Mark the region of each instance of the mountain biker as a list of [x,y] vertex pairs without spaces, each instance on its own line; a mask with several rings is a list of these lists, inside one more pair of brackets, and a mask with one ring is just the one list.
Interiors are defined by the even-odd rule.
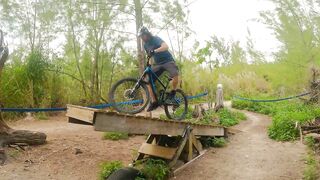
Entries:
[[[176,64],[172,55],[169,51],[169,48],[167,44],[160,37],[152,35],[152,33],[145,27],[141,27],[140,31],[139,32],[139,37],[143,40],[144,44],[144,48],[147,53],[149,56],[153,56],[154,62],[153,66],[152,64],[152,69],[158,77],[159,76],[165,71],[169,73],[170,77],[172,80],[172,90],[169,94],[169,100],[174,98],[175,96],[179,81],[179,70],[177,65]],[[151,99],[151,102],[147,110],[147,112],[149,112],[157,108],[159,105],[154,94],[153,93],[152,88],[150,84],[147,85]]]

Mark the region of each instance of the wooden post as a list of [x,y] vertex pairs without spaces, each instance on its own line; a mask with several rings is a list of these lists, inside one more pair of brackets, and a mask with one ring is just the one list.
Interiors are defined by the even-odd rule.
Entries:
[[216,98],[214,110],[217,111],[222,108],[224,107],[224,103],[223,92],[223,85],[221,84],[219,84],[217,85]]

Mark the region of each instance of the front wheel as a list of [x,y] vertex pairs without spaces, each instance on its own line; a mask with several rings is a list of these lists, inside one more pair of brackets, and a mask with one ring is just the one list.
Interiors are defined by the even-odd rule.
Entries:
[[183,91],[179,89],[177,91],[176,89],[176,94],[172,104],[164,104],[166,116],[170,119],[177,120],[184,120],[188,112],[188,102],[187,97]]
[[119,81],[113,85],[109,94],[109,99],[113,105],[113,106],[118,112],[122,113],[131,114],[135,114],[140,112],[143,111],[148,104],[150,100],[149,91],[148,93],[147,88],[145,84],[140,83],[139,84],[137,79],[131,78],[126,78]]

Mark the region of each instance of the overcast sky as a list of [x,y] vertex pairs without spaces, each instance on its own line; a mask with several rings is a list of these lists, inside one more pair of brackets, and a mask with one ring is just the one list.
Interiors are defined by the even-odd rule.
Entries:
[[229,39],[237,40],[241,41],[243,45],[245,45],[247,33],[247,28],[249,28],[254,39],[255,44],[258,49],[268,54],[276,50],[279,45],[278,42],[267,27],[261,23],[255,21],[254,19],[259,17],[259,12],[263,10],[272,10],[274,7],[270,1],[266,0],[197,0],[189,7],[190,11],[191,27],[196,33],[195,37],[201,42],[203,42],[208,39],[213,35],[215,35]]
[[[255,21],[254,19],[259,18],[259,12],[265,10],[272,10],[274,7],[270,1],[266,0],[196,0],[189,6],[190,14],[190,27],[195,33],[185,44],[185,49],[188,53],[188,49],[192,48],[195,39],[204,45],[206,40],[209,40],[212,35],[216,35],[219,37],[223,37],[227,40],[232,39],[235,41],[239,40],[244,48],[245,47],[247,34],[247,28],[249,28],[256,47],[259,50],[270,57],[271,53],[276,51],[279,43],[272,34],[272,32],[263,24]],[[51,45],[55,49],[59,49],[63,47],[63,38],[58,37],[56,41],[52,42]],[[164,31],[159,34],[164,40],[168,41],[167,35]],[[128,29],[132,29],[134,33],[134,23],[128,23]],[[7,39],[10,43],[10,47],[13,48],[14,44],[13,39]],[[134,48],[135,44],[133,39],[132,45]]]

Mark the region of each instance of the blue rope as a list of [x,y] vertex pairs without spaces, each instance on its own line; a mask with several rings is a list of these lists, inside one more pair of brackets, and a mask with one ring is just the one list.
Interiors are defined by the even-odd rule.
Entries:
[[18,112],[22,113],[23,112],[52,112],[61,111],[65,111],[68,109],[66,108],[0,108],[0,112]]
[[297,98],[305,96],[310,94],[310,92],[306,92],[308,93],[304,93],[297,95],[284,98],[276,99],[266,100],[262,100],[252,99],[236,96],[235,96],[232,98],[246,101],[255,102],[276,102],[288,100]]
[[[52,112],[65,111],[68,109],[65,107],[61,107],[63,108],[0,108],[0,112],[16,112],[20,113],[29,112]],[[87,107],[98,109],[102,109],[111,107],[114,105],[111,103],[107,104],[102,104],[90,106]],[[143,102],[143,100],[135,100],[131,101],[115,103],[118,105],[123,105],[138,104]],[[191,99],[199,98],[205,96],[206,96],[209,94],[206,92],[201,94],[193,96],[189,96],[186,98]]]
[[208,92],[207,92],[193,96],[188,96],[187,99],[194,99],[206,96],[208,95]]

